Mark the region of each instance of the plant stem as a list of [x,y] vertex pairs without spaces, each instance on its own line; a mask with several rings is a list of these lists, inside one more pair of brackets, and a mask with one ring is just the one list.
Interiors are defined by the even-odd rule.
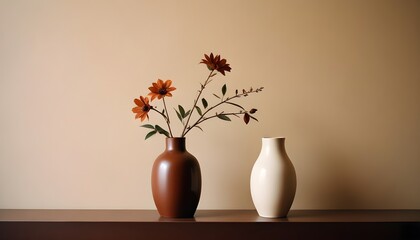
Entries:
[[167,116],[163,114],[163,113],[159,111],[154,108],[152,108],[150,109],[156,112],[162,116],[165,120],[166,124],[167,122],[168,129],[170,129],[170,127]]
[[[193,125],[185,131],[184,136],[192,129],[199,124],[207,120],[218,116],[216,115],[211,117],[205,118],[205,115],[210,111],[223,104],[228,102],[233,99],[238,98],[245,95],[255,92],[256,92],[255,90],[253,91],[249,91],[244,93],[238,94],[234,95],[236,96],[229,97],[213,106],[207,109]],[[243,113],[227,113],[222,115],[230,115],[241,114],[245,114]]]
[[165,97],[162,98],[164,106],[164,107],[166,114],[167,118],[166,116],[166,121],[168,126],[169,132],[171,137],[173,138],[173,134],[170,126],[170,120],[169,113],[166,106]]
[[210,119],[217,117],[219,115],[226,115],[224,116],[232,115],[236,116],[238,115],[242,115],[246,113],[247,112],[228,112],[230,113],[225,113],[214,115],[210,117],[202,118],[196,122],[191,126],[192,127],[188,129],[187,132],[194,128],[196,126],[197,126],[203,122]]
[[212,70],[205,81],[204,84],[200,85],[202,86],[200,90],[198,95],[194,101],[193,108],[192,106],[191,111],[184,126],[181,136],[181,137],[185,137],[186,133],[190,130],[189,129],[187,130],[190,119],[196,107],[200,97],[203,91],[208,83],[208,82],[214,71],[215,70]]

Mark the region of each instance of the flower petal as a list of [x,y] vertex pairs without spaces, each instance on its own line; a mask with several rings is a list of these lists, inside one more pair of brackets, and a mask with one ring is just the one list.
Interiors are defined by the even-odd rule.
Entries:
[[147,117],[148,117],[147,113],[145,113],[141,115],[141,122],[143,122],[146,118]]
[[149,101],[147,97],[140,96],[140,99],[143,104],[144,105],[148,105]]
[[138,113],[142,112],[142,107],[135,107],[133,108],[132,109],[133,114],[134,113]]
[[140,107],[144,106],[143,102],[139,99],[134,99],[134,103],[138,106]]
[[160,95],[153,92],[152,92],[147,95],[151,96],[151,101],[152,101],[157,97],[155,96],[159,96]]
[[169,88],[172,84],[172,80],[166,80],[165,83],[165,88]]
[[153,86],[148,88],[151,92],[157,92],[157,89]]

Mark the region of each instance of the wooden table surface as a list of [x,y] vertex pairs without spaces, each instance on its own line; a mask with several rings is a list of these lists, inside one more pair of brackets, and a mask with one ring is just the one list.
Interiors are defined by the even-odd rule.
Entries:
[[259,217],[255,210],[198,210],[194,218],[175,219],[171,218],[163,218],[154,210],[42,210],[0,209],[0,222],[15,221],[46,222],[310,222],[408,222],[420,222],[420,210],[291,210],[287,218],[269,218]]
[[282,237],[286,239],[415,239],[420,240],[420,210],[292,210],[287,218],[272,219],[259,217],[255,210],[198,210],[194,218],[177,219],[161,218],[155,210],[26,210],[2,209],[0,213],[0,240],[29,239],[123,239],[263,239],[278,239]]

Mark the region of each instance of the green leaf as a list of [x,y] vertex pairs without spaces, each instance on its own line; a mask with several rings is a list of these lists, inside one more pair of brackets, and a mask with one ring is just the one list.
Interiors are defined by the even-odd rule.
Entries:
[[259,122],[258,119],[250,115],[249,115],[251,119],[255,120],[255,121]]
[[201,109],[197,106],[195,107],[199,115],[202,116],[202,112]]
[[155,130],[150,132],[145,136],[145,140],[146,140],[156,134],[158,132]]
[[158,125],[155,125],[155,128],[159,133],[165,131],[163,128]]
[[202,98],[202,103],[204,108],[206,109],[208,106],[208,101],[207,103],[206,99]]
[[248,124],[250,120],[250,115],[247,113],[245,113],[244,116],[243,121],[244,119],[245,124]]
[[226,121],[231,121],[231,119],[225,115],[221,114],[216,115],[218,118]]
[[245,110],[243,107],[238,104],[230,102],[225,102],[225,103],[233,105],[242,109]]
[[184,108],[180,105],[178,105],[179,111],[181,115],[182,118],[185,118],[185,112]]
[[141,127],[152,129],[155,129],[153,125],[149,124],[145,124],[140,126]]
[[227,91],[227,87],[225,83],[222,88],[222,93],[224,97]]
[[219,96],[213,93],[213,95],[219,99],[221,99]]
[[182,124],[183,120],[183,119],[180,113],[174,108],[175,111],[178,117],[178,118],[181,122]]
[[198,126],[194,126],[204,132],[202,128],[197,125]]
[[167,137],[169,137],[169,133],[161,127],[159,125],[155,125],[155,129],[159,132],[158,133],[165,135]]
[[191,112],[191,110],[188,110],[185,114],[184,118],[188,117],[188,116]]

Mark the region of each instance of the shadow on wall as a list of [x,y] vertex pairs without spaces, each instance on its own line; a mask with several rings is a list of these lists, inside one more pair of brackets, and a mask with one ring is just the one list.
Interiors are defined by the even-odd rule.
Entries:
[[371,208],[367,202],[365,192],[369,191],[363,184],[363,180],[358,175],[353,166],[349,164],[353,160],[347,158],[344,154],[340,154],[340,151],[334,152],[328,149],[329,154],[323,157],[319,164],[325,168],[319,170],[322,175],[322,181],[320,181],[323,185],[318,189],[322,189],[319,193],[318,200],[321,200],[323,208],[336,209],[362,209]]

